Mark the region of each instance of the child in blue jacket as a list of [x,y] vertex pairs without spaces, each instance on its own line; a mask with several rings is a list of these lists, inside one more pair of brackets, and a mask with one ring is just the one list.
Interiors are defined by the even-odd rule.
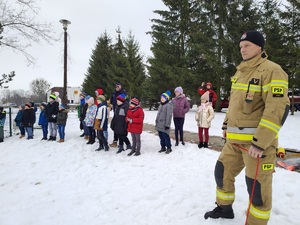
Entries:
[[40,114],[38,124],[39,125],[42,127],[43,137],[41,140],[47,140],[48,130],[48,123],[47,116],[45,110],[45,109],[47,105],[44,101],[40,106],[40,111],[41,109]]
[[24,110],[25,107],[23,106],[19,106],[19,110],[14,120],[15,122],[17,127],[19,128],[20,132],[20,137],[19,137],[20,139],[24,137],[25,137],[25,129],[22,123],[22,121]]

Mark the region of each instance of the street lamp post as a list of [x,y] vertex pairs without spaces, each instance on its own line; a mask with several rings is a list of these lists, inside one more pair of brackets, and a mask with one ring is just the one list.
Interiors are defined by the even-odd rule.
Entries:
[[66,108],[68,103],[67,94],[67,28],[70,23],[71,25],[71,22],[65,19],[61,19],[60,21],[63,25],[64,33],[64,74],[63,91],[62,102]]

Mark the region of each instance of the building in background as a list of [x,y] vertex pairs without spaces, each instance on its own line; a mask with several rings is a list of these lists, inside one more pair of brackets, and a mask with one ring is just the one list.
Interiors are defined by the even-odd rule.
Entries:
[[[79,96],[81,87],[67,87],[67,93],[68,105],[71,106],[75,106],[79,105],[80,101],[80,100]],[[44,101],[48,102],[49,96],[51,93],[58,92],[59,94],[59,98],[61,99],[63,95],[63,87],[53,87],[47,91],[46,94],[46,100]]]

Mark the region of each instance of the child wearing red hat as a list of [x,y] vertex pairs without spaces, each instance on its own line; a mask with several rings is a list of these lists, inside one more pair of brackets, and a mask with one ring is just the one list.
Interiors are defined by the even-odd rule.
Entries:
[[208,91],[209,93],[209,102],[212,102],[214,106],[215,104],[217,99],[217,95],[215,91],[212,88],[212,83],[210,82],[206,82],[206,85],[205,82],[202,82],[201,87],[198,88],[198,92],[201,96],[206,92]]
[[125,119],[126,117],[129,106],[128,102],[126,100],[126,96],[125,94],[121,94],[117,96],[117,107],[116,107],[114,112],[114,116],[111,122],[111,128],[119,141],[119,144],[117,153],[121,153],[124,149],[123,145],[125,141],[125,143],[127,148],[125,149],[131,149],[131,145],[129,140],[128,139],[127,135],[128,133],[127,128],[127,124]]
[[140,153],[141,145],[141,134],[143,129],[144,113],[143,109],[142,108],[139,103],[139,99],[135,97],[131,99],[129,109],[127,112],[126,119],[128,128],[128,132],[130,132],[132,137],[132,149],[128,156],[130,156],[134,154],[134,156],[138,156],[142,153]]

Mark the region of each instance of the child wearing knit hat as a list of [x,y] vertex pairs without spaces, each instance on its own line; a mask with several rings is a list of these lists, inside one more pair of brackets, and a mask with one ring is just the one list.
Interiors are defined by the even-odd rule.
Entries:
[[105,131],[107,131],[108,117],[108,113],[107,104],[105,96],[101,95],[98,95],[97,100],[97,105],[98,103],[97,110],[95,121],[94,128],[97,132],[97,137],[99,141],[99,147],[95,150],[97,151],[101,151],[99,150],[105,149],[105,151],[108,151],[109,149],[107,139],[104,134]]
[[185,144],[183,137],[184,132],[183,129],[185,119],[185,115],[190,109],[190,104],[183,92],[183,88],[180,86],[178,87],[176,87],[174,91],[175,95],[175,96],[172,100],[172,102],[174,107],[173,112],[173,118],[175,129],[175,139],[176,141],[175,146],[178,146],[179,144],[179,140],[181,141],[182,145],[186,145]]
[[84,121],[86,125],[88,131],[89,141],[85,144],[94,144],[95,142],[96,134],[94,128],[94,122],[97,110],[97,106],[94,103],[94,99],[95,98],[91,97],[90,98],[86,100],[86,101],[88,105],[87,112],[86,110],[86,115]]
[[128,128],[128,132],[132,133],[131,134],[132,140],[132,149],[128,156],[130,156],[134,154],[134,156],[138,156],[142,153],[140,153],[141,147],[141,134],[143,129],[144,113],[143,109],[142,108],[139,103],[139,99],[135,97],[131,99],[129,109],[127,112],[126,119]]
[[208,101],[213,103],[214,104],[215,104],[217,99],[217,95],[215,91],[212,88],[212,83],[210,82],[202,82],[201,86],[198,89],[198,93],[202,96],[204,93],[209,92],[209,97]]
[[42,104],[41,102],[40,109],[40,113],[38,123],[38,125],[40,125],[42,129],[43,134],[43,138],[40,140],[47,140],[48,130],[48,122],[46,113],[45,109],[46,111],[46,106],[47,106],[45,102],[43,102]]
[[[203,148],[208,148],[209,134],[209,129],[211,125],[211,122],[214,117],[214,112],[211,101],[210,103],[209,100],[209,93],[207,90],[201,97],[201,105],[199,106],[197,111],[195,115],[195,119],[197,122],[198,130],[199,142],[198,147],[200,148],[205,147]],[[203,132],[204,134],[204,142],[203,139]]]
[[25,109],[23,114],[22,123],[24,127],[26,132],[27,132],[27,140],[33,139],[33,126],[35,118],[35,114],[33,108],[31,107],[31,103],[27,102],[29,103],[25,103]]
[[68,114],[67,115],[68,111],[65,109],[65,105],[61,104],[59,106],[59,111],[57,115],[57,127],[59,134],[60,138],[58,142],[61,143],[63,143],[65,140],[65,128],[67,120]]
[[25,137],[25,129],[23,125],[22,126],[22,121],[24,110],[25,107],[24,107],[20,105],[18,108],[19,108],[19,110],[14,120],[16,124],[16,125],[19,129],[20,130],[20,134],[19,138],[21,139],[21,138]]
[[118,141],[119,140],[118,150],[117,152],[118,154],[124,151],[124,141],[127,147],[126,150],[132,148],[129,140],[127,136],[128,133],[127,128],[126,115],[129,108],[129,105],[125,98],[127,97],[123,94],[121,94],[117,96],[117,106],[114,111],[114,116],[111,122],[111,128],[114,132],[114,136],[115,134]]
[[161,148],[162,149],[158,152],[160,153],[164,152],[168,154],[172,152],[171,146],[170,135],[169,137],[171,123],[173,112],[173,104],[170,100],[171,93],[170,91],[166,91],[166,92],[161,94],[161,105],[159,106],[157,116],[156,115],[155,127],[158,132],[160,140]]
[[46,116],[47,114],[48,127],[50,136],[48,139],[48,141],[54,141],[56,140],[57,132],[57,116],[59,109],[59,104],[56,100],[56,96],[55,94],[51,94],[49,97],[49,101],[47,105],[45,111]]

